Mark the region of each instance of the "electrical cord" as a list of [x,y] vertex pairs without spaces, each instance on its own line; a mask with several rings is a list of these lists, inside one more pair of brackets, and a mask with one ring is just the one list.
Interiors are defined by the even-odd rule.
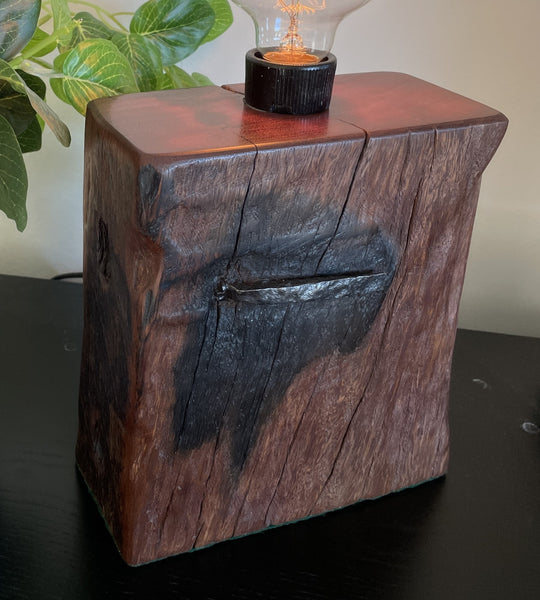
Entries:
[[70,273],[59,274],[50,278],[53,280],[76,279],[82,279],[83,277],[83,273],[81,272],[68,272]]

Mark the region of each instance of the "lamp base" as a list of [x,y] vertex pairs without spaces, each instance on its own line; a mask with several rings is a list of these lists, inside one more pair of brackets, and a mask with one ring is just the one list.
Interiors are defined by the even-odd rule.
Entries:
[[330,103],[337,62],[335,55],[327,53],[320,62],[301,65],[276,64],[265,60],[258,49],[251,49],[246,55],[245,99],[247,104],[252,107],[263,111],[299,115],[306,115],[321,112],[327,110]]

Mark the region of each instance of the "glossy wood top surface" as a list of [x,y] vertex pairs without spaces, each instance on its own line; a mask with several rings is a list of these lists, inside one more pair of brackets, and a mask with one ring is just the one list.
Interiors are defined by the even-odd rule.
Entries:
[[479,122],[505,122],[505,118],[501,113],[484,105],[406,74],[381,72],[336,76],[332,101],[329,111],[304,117],[274,114],[253,110],[245,105],[242,93],[243,85],[231,85],[224,88],[212,87],[133,94],[95,100],[89,107],[89,113],[105,127],[124,139],[138,153],[156,156],[172,155],[181,156],[251,151],[256,147],[278,147],[292,143],[328,142],[338,139],[394,134],[411,130],[458,126]]
[[388,133],[436,127],[456,127],[477,122],[503,122],[507,119],[499,112],[483,104],[417,78],[402,73],[384,72],[356,74],[338,76],[334,90],[331,109],[332,115],[345,120],[348,115],[371,136]]

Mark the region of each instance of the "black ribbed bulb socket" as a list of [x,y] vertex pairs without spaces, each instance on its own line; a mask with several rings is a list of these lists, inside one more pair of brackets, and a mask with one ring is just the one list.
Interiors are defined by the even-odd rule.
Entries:
[[269,112],[297,115],[305,115],[323,112],[329,108],[337,62],[336,57],[332,54],[326,52],[319,62],[302,65],[288,65],[272,63],[264,59],[260,50],[254,48],[246,53],[245,102],[253,108]]

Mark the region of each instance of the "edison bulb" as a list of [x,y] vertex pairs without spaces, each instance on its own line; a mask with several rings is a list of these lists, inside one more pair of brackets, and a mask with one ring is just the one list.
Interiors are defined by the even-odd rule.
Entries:
[[319,62],[325,58],[332,47],[337,26],[346,15],[366,4],[370,0],[232,0],[251,16],[255,24],[257,49],[265,60],[276,64],[293,65],[305,65]]

